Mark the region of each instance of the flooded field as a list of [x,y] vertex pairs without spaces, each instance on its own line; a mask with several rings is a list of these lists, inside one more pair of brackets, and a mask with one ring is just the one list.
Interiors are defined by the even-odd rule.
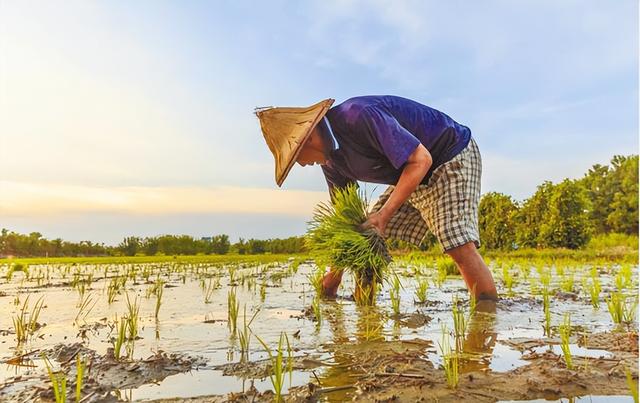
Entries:
[[441,258],[418,256],[394,259],[390,280],[378,293],[375,307],[358,306],[352,299],[353,281],[346,275],[337,300],[317,299],[318,268],[312,261],[297,257],[276,261],[176,262],[0,265],[0,401],[53,401],[65,394],[67,401],[127,401],[131,400],[184,401],[273,401],[281,398],[286,401],[454,401],[569,400],[576,401],[634,401],[631,391],[637,391],[638,369],[637,299],[638,265],[608,261],[584,263],[567,260],[543,261],[499,258],[490,262],[502,298],[496,303],[470,301],[463,282],[451,263]]

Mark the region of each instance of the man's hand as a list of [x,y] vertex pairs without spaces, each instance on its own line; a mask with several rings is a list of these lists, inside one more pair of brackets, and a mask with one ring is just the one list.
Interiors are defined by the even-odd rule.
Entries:
[[375,228],[384,237],[387,224],[398,209],[407,199],[420,183],[428,171],[432,164],[432,159],[428,150],[420,143],[410,156],[397,183],[386,202],[377,212],[370,214],[367,220],[362,226],[364,228]]
[[390,217],[385,214],[385,209],[380,210],[369,214],[367,220],[360,226],[364,229],[371,228],[378,232],[381,236],[385,236],[386,227],[390,219]]

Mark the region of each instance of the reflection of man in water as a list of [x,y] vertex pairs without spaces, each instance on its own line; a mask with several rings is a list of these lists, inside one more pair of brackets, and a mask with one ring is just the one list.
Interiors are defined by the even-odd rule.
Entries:
[[491,358],[497,339],[497,334],[495,331],[496,313],[496,304],[492,301],[478,301],[475,311],[471,317],[467,329],[467,334],[463,343],[463,355],[470,358],[461,361],[460,372],[464,373],[484,370],[488,369],[491,362]]
[[[497,293],[491,273],[477,250],[480,244],[478,230],[478,205],[480,193],[481,156],[469,128],[456,122],[444,113],[411,100],[394,96],[363,96],[350,99],[332,108],[334,100],[328,99],[307,108],[268,108],[257,111],[263,133],[276,162],[276,183],[281,185],[296,161],[302,166],[320,164],[331,194],[337,188],[361,181],[390,185],[376,204],[365,225],[374,228],[383,235],[419,245],[429,230],[435,235],[443,251],[454,259],[469,290],[475,290],[478,299],[497,299]],[[342,277],[342,271],[332,270],[325,277],[323,282],[324,294],[334,297]]]

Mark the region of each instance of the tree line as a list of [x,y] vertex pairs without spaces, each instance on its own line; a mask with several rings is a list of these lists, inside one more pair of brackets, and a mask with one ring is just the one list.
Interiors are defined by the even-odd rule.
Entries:
[[238,242],[231,243],[228,235],[224,234],[197,239],[188,235],[164,235],[152,237],[138,237],[134,236],[126,237],[116,246],[108,246],[101,243],[93,243],[89,241],[73,242],[65,241],[59,238],[52,240],[47,239],[37,232],[33,232],[27,235],[2,229],[0,233],[0,256],[41,257],[103,256],[170,255],[224,254],[230,253],[247,254],[280,253],[298,253],[304,251],[304,239],[301,235],[282,239],[277,238],[264,240],[240,238]]
[[[614,156],[609,165],[595,164],[582,178],[573,180],[568,179],[556,184],[547,181],[538,186],[536,192],[529,198],[521,202],[516,201],[510,196],[496,192],[487,193],[482,196],[479,207],[479,223],[481,240],[484,248],[494,250],[510,250],[522,248],[555,248],[560,247],[574,249],[584,246],[592,236],[612,233],[633,235],[638,233],[638,155],[625,156]],[[225,234],[197,239],[187,235],[164,235],[152,237],[127,237],[115,247],[89,241],[71,242],[58,239],[48,240],[36,231],[26,235],[2,229],[0,233],[0,256],[22,256],[26,257],[107,256],[223,254],[299,253],[305,251],[304,237],[296,236],[283,239],[241,239],[233,245]],[[437,240],[430,234],[420,247],[424,249],[434,245]],[[404,243],[391,240],[389,245],[392,249],[405,247]]]
[[593,235],[612,234],[638,235],[638,154],[630,156],[614,156],[609,165],[595,164],[582,178],[574,180],[566,179],[556,184],[547,181],[538,186],[536,192],[529,198],[521,202],[514,201],[510,196],[500,193],[492,192],[482,195],[479,207],[479,223],[481,240],[485,248],[497,250],[509,250],[521,248],[565,248],[576,249],[585,245]]

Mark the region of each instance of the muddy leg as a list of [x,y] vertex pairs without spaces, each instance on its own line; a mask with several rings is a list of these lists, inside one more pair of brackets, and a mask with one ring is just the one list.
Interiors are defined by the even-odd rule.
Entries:
[[337,291],[342,279],[343,271],[331,268],[329,272],[323,277],[322,285],[323,289],[323,296],[331,298],[335,298],[337,294]]
[[497,300],[497,293],[494,281],[491,273],[476,248],[474,242],[470,242],[445,252],[453,258],[457,265],[470,292],[475,289],[476,298],[479,300],[484,299]]

